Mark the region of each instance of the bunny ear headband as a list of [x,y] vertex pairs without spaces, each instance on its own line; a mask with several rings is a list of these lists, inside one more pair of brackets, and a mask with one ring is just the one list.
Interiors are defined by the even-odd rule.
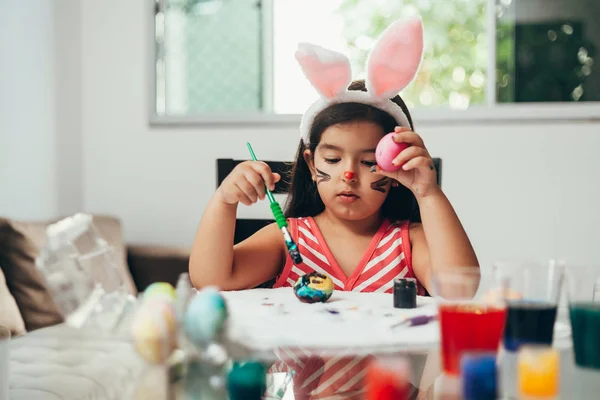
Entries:
[[396,95],[412,81],[420,65],[423,49],[423,32],[421,19],[415,18],[406,22],[396,21],[385,30],[376,42],[368,57],[366,65],[366,84],[367,92],[346,90],[352,79],[351,65],[348,57],[342,54],[316,45],[305,43],[299,44],[295,56],[305,75],[321,97],[309,107],[302,117],[300,125],[301,138],[305,144],[309,143],[310,130],[315,117],[323,110],[333,104],[350,102],[370,105],[386,112],[392,116],[400,126],[410,127],[408,119],[400,107],[389,99]]

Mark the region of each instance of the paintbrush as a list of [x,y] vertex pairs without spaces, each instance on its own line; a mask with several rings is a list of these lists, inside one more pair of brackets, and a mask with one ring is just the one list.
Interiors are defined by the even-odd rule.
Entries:
[[[287,248],[290,255],[295,264],[301,264],[303,261],[297,246],[290,234],[287,228],[287,221],[278,203],[269,189],[265,185],[265,189],[267,197],[269,200],[271,209],[276,222],[281,231],[282,231]],[[247,141],[247,146],[253,161],[258,161],[250,143]]]

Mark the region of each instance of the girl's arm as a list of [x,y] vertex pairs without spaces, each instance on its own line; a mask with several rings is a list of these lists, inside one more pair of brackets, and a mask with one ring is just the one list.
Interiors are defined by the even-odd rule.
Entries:
[[282,267],[285,256],[285,245],[281,232],[276,224],[270,224],[239,244],[233,246],[238,203],[251,204],[265,197],[265,182],[271,188],[279,177],[272,173],[266,164],[257,162],[239,164],[223,182],[206,207],[195,237],[190,256],[189,267],[190,277],[194,286],[198,288],[210,285],[216,286],[223,290],[232,290],[252,288],[276,276]]
[[410,231],[412,251],[413,268],[420,282],[431,292],[431,269],[437,267],[478,267],[479,263],[470,241],[460,221],[448,199],[440,189],[422,197],[417,197],[420,209],[422,224],[411,224]]
[[190,277],[195,287],[199,288],[210,285],[216,286],[223,290],[236,290],[252,288],[276,276],[281,269],[285,258],[285,245],[281,232],[275,223],[268,225],[237,245],[233,245],[237,205],[225,204],[213,196],[201,220],[192,248],[189,265]]
[[410,146],[399,153],[394,160],[395,165],[402,165],[401,169],[394,172],[383,172],[379,166],[374,171],[394,179],[412,191],[416,198],[419,205],[422,224],[412,225],[410,231],[413,269],[420,282],[431,292],[431,269],[447,267],[479,267],[478,261],[468,237],[448,199],[437,184],[436,173],[432,159],[421,137],[408,128],[404,127],[396,127],[393,140],[399,143],[406,143]]

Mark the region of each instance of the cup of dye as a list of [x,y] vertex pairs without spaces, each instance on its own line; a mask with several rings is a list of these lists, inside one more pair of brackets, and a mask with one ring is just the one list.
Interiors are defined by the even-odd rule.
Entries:
[[560,368],[560,359],[558,351],[549,346],[537,345],[523,345],[518,349],[517,363],[518,387],[519,399],[555,399],[559,394]]
[[552,345],[555,325],[564,275],[564,265],[553,261],[546,263],[499,261],[493,264],[493,276],[497,283],[506,292],[504,298],[507,304],[507,316],[503,339],[504,348],[508,351],[516,352],[521,345]]
[[567,288],[567,296],[572,334],[575,362],[578,367],[600,370],[600,266],[596,267],[569,267],[565,272],[565,281]]
[[409,399],[412,390],[412,386],[410,382],[411,371],[410,362],[406,357],[378,357],[373,359],[368,365],[365,379],[365,400],[400,400]]
[[460,376],[461,359],[464,354],[482,352],[497,352],[503,331],[506,317],[506,309],[502,296],[487,298],[478,293],[481,277],[480,269],[476,267],[455,267],[449,268],[433,269],[432,274],[432,294],[436,299],[438,307],[441,342],[442,364],[444,374],[451,376]]
[[461,370],[462,396],[463,400],[496,400],[498,397],[498,379],[497,356],[497,352],[483,352],[481,353],[465,353],[461,359]]

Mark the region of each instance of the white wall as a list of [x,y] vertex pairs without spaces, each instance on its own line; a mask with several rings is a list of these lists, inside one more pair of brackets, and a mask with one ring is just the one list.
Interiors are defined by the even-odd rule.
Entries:
[[55,114],[54,23],[52,2],[48,0],[7,0],[2,2],[0,17],[0,186],[0,215],[23,219],[43,219],[53,217],[58,211],[58,200],[56,159]]
[[[262,159],[291,159],[297,142],[296,127],[151,128],[148,123],[150,42],[147,2],[143,0],[112,0],[81,2],[74,0],[5,0],[0,17],[0,83],[0,215],[23,219],[45,219],[81,210],[116,214],[122,218],[130,242],[189,245],[204,206],[215,188],[215,159],[219,157],[247,158],[245,143],[249,139]],[[484,265],[499,257],[564,257],[577,262],[597,262],[600,258],[598,160],[600,145],[600,123],[508,123],[430,124],[417,122],[418,130],[425,138],[432,153],[443,158],[443,187],[458,211]],[[240,212],[247,216],[268,215],[266,202]]]
[[[40,0],[24,2],[13,0],[4,3],[0,19],[0,52],[7,55],[0,64],[0,186],[0,208],[2,215],[26,219],[42,219],[83,209],[117,214],[123,218],[129,241],[189,245],[200,214],[214,187],[214,159],[218,157],[246,157],[244,142],[251,139],[261,158],[291,159],[297,138],[295,127],[281,128],[150,128],[147,123],[149,42],[147,13],[142,0],[124,2],[110,1],[81,3],[75,0]],[[596,229],[599,218],[594,202],[598,197],[595,157],[600,124],[571,123],[567,124],[491,125],[418,125],[433,153],[444,158],[444,188],[460,213],[484,262],[500,256],[564,256],[582,262],[598,259]],[[241,211],[246,215],[265,215],[265,204]]]
[[[215,159],[219,157],[247,158],[245,141],[251,141],[261,159],[291,159],[297,142],[296,128],[258,127],[249,128],[229,127],[150,128],[148,123],[150,24],[145,0],[99,0],[82,3],[81,74],[82,85],[83,203],[87,211],[113,213],[123,218],[128,241],[163,244],[190,245],[204,206],[215,188]],[[598,165],[598,150],[600,146],[600,123],[564,123],[448,124],[421,124],[417,122],[418,130],[424,137],[432,153],[443,158],[443,187],[458,211],[484,265],[499,257],[529,257],[533,258],[564,257],[577,262],[598,262],[600,258]],[[262,206],[243,210],[246,215],[255,215],[268,209]]]
[[82,182],[83,178],[82,115],[81,94],[83,90],[81,75],[81,0],[54,0],[56,75],[57,84],[55,100],[56,114],[56,139],[57,145],[56,156],[58,199],[58,215],[65,216],[81,210],[83,203],[83,197]]

